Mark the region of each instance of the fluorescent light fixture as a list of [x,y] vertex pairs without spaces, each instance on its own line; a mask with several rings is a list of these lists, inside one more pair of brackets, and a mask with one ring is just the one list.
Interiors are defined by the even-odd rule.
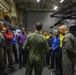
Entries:
[[37,0],[37,2],[40,2],[40,0]]
[[64,2],[64,0],[60,0],[60,3]]
[[54,10],[57,10],[58,6],[56,6],[55,5]]

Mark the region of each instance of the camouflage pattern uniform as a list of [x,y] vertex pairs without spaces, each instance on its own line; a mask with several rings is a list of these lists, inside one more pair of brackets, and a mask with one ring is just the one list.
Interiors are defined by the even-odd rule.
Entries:
[[5,68],[4,59],[3,53],[4,43],[3,39],[3,35],[0,31],[0,75],[4,75]]
[[12,47],[11,42],[13,38],[13,36],[12,32],[9,32],[9,31],[5,33],[6,41],[6,51],[8,58],[8,63],[10,68],[11,68],[13,64],[12,51]]
[[12,52],[12,45],[11,44],[7,44],[6,47],[6,51],[8,56],[8,60],[9,66],[10,68],[13,64]]

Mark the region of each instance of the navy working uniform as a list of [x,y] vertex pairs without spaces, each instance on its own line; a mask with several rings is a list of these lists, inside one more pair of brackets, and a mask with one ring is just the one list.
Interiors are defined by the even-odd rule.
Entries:
[[49,65],[50,65],[50,60],[52,49],[52,47],[53,37],[51,37],[47,39],[48,44],[50,49],[49,50],[49,51],[46,56],[46,64]]

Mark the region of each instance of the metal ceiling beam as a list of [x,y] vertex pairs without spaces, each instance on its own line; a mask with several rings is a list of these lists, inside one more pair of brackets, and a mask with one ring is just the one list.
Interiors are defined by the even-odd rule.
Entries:
[[76,2],[71,5],[63,9],[62,9],[59,11],[49,16],[51,16],[52,17],[57,14],[61,12],[66,11],[68,9],[73,8],[71,7],[76,6]]
[[54,10],[48,9],[31,9],[33,8],[29,9],[31,8],[25,10],[30,11],[42,12],[54,12]]
[[48,9],[42,8],[38,8],[34,7],[36,8],[32,7],[30,8],[29,6],[28,8],[25,6],[22,7],[20,6],[17,7],[24,10],[25,8],[27,12],[28,11],[32,11],[43,12],[50,12],[54,13],[54,10],[53,10],[49,8]]
[[[59,16],[61,15],[57,16],[59,15],[55,15],[52,17],[61,18],[66,18],[64,19],[69,18],[76,15],[76,13],[72,12],[74,13],[72,13],[69,15]],[[75,18],[75,17],[74,16],[74,18]]]
[[59,18],[71,19],[76,19],[76,17],[70,17],[68,18],[64,16],[60,16],[54,15],[54,17]]
[[62,18],[61,20],[54,24],[54,26],[58,25],[59,23],[65,19],[67,19],[76,14],[76,13],[74,13],[70,15],[65,18]]
[[41,0],[40,8],[42,8],[43,2],[43,0]]
[[46,0],[46,4],[43,6],[48,7],[49,7],[52,1],[50,0]]

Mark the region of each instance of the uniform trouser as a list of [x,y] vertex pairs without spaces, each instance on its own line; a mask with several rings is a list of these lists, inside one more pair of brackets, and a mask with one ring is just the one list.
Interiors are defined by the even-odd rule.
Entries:
[[59,51],[59,71],[63,72],[62,71],[62,48],[60,46]]
[[[27,52],[23,52],[25,51],[22,49],[23,44],[19,44],[19,65],[21,65],[26,64],[27,56]],[[23,56],[23,61],[22,59]]]
[[0,75],[4,75],[5,67],[5,65],[3,57],[0,55]]
[[4,62],[6,66],[6,46],[4,46]]
[[11,44],[7,44],[6,47],[6,51],[7,53],[9,66],[11,66],[13,64],[12,53],[12,45]]
[[59,54],[59,50],[55,50],[55,52],[53,49],[51,57],[51,66],[53,69],[56,63],[56,70],[58,70],[59,66],[59,61],[58,60]]
[[74,71],[75,61],[75,57],[71,58],[70,59],[67,55],[69,54],[63,54],[62,61],[63,74],[64,75],[74,75]]
[[4,75],[4,69],[0,68],[0,75]]
[[18,58],[17,51],[16,44],[12,44],[13,53],[14,53],[15,62],[17,63],[18,62]]
[[48,50],[50,51],[46,54],[46,64],[49,65],[51,63],[49,62],[50,60],[52,50]]
[[[42,70],[43,70],[43,62],[35,62],[35,61],[31,64],[27,61],[27,65],[26,65],[26,74],[25,75],[32,75],[32,72],[34,67],[34,72],[35,72],[35,75],[42,75]],[[27,59],[28,60],[28,59]]]

